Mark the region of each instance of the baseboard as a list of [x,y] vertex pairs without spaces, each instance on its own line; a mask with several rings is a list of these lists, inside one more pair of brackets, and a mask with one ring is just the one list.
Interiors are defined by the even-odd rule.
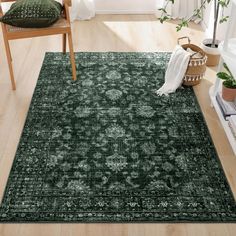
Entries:
[[135,11],[127,10],[96,10],[96,14],[155,14],[156,11],[154,10],[133,10]]

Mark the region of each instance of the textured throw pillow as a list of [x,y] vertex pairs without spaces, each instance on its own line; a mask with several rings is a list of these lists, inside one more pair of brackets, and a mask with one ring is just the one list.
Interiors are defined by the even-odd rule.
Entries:
[[47,27],[51,25],[57,21],[60,17],[62,10],[62,6],[60,3],[53,0],[17,0],[16,2],[12,4],[10,9],[6,12],[2,18],[0,18],[0,19],[3,23],[19,27],[28,28],[36,28]]

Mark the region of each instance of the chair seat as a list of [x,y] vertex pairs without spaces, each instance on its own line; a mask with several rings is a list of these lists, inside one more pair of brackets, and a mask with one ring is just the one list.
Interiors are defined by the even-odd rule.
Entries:
[[26,33],[34,31],[45,31],[43,30],[48,29],[65,28],[69,28],[70,26],[68,22],[65,18],[61,18],[51,26],[50,27],[38,28],[24,28],[8,25],[6,25],[7,30],[9,33],[22,32],[26,32]]

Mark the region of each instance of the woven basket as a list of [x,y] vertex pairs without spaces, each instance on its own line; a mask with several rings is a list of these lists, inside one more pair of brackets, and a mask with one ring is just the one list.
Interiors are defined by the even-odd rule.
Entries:
[[199,47],[195,45],[190,43],[190,39],[187,37],[183,37],[178,39],[178,43],[180,46],[180,40],[183,39],[188,39],[188,44],[185,44],[181,45],[186,51],[188,47],[189,48],[197,53],[199,53],[203,56],[200,58],[194,58],[192,57],[196,54],[193,54],[190,58],[189,64],[187,70],[183,79],[183,85],[188,86],[194,86],[200,83],[204,75],[206,70],[206,66],[207,56],[205,52]]

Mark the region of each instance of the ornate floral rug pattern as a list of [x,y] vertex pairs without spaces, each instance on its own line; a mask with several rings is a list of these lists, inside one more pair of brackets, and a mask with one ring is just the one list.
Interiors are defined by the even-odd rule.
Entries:
[[76,56],[79,78],[75,83],[71,79],[69,57],[60,53],[47,53],[41,71],[7,185],[0,209],[0,222],[236,222],[236,204],[215,150],[192,88],[179,89],[176,93],[168,97],[159,97],[153,92],[163,84],[166,65],[170,57],[170,53],[78,53]]

